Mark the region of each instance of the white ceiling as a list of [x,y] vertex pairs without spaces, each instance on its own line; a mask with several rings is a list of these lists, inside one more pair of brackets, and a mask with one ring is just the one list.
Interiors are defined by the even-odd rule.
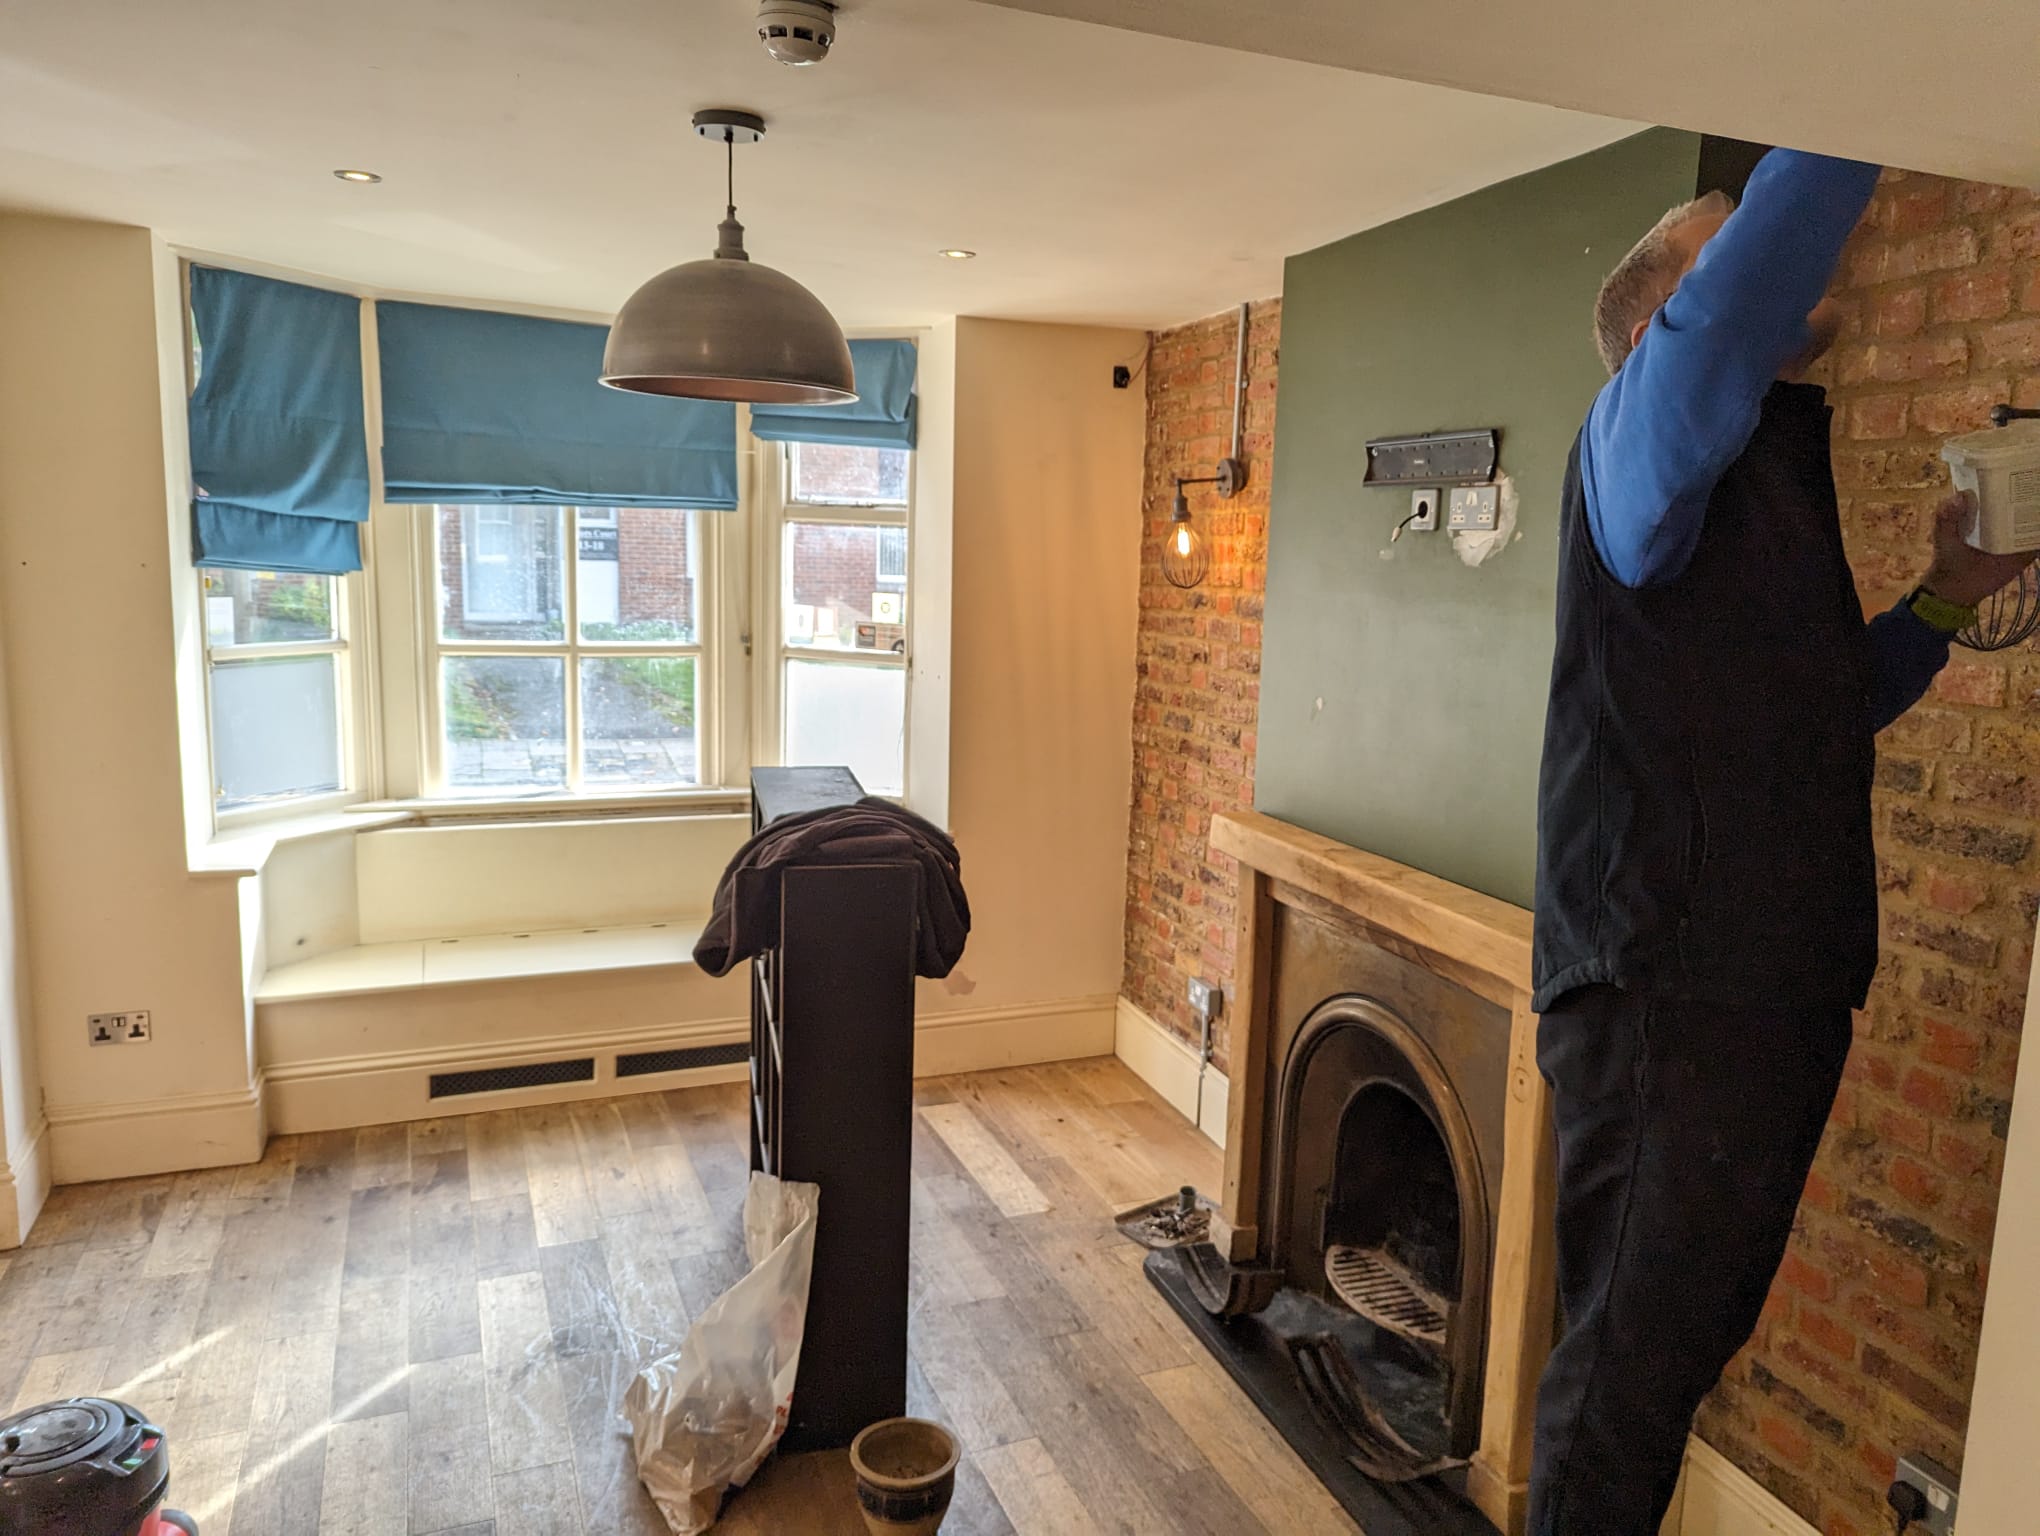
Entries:
[[[694,108],[728,104],[760,110],[772,124],[764,144],[738,151],[738,200],[755,255],[808,283],[850,328],[921,323],[951,313],[1148,325],[1178,321],[1278,291],[1283,257],[1623,136],[1634,124],[954,0],[849,0],[834,58],[810,70],[773,64],[757,44],[749,0],[0,0],[0,203],[152,226],[179,245],[404,293],[462,296],[605,315],[654,270],[709,253],[722,202],[722,154],[688,131]],[[329,174],[340,166],[380,171],[381,186],[346,186]],[[966,264],[934,255],[952,245],[982,253]]]
[[1130,0],[988,0],[1015,9],[1588,111],[2016,186],[2040,184],[2040,0],[1712,0],[1682,5],[1659,0]]

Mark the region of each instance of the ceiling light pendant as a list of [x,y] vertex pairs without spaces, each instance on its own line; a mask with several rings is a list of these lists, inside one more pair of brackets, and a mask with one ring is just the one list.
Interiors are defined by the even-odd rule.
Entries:
[[734,144],[755,142],[765,133],[763,119],[749,112],[717,109],[694,114],[696,132],[724,143],[729,161],[729,197],[714,256],[671,268],[646,282],[623,305],[610,329],[601,375],[603,385],[638,393],[767,404],[839,404],[857,399],[851,354],[840,328],[818,298],[792,278],[748,259],[735,207],[733,180]]

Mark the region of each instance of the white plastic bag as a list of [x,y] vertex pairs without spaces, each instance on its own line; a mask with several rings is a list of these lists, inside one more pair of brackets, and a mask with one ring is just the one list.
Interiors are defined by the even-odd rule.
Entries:
[[819,1187],[753,1173],[744,1208],[745,1239],[752,1270],[696,1318],[681,1348],[640,1370],[625,1394],[623,1413],[633,1435],[638,1473],[676,1536],[694,1536],[713,1525],[726,1490],[745,1485],[783,1434],[788,1421],[810,1287]]

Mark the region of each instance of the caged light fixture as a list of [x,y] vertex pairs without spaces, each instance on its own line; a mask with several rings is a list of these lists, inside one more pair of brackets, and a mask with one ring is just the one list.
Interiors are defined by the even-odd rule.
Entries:
[[1236,373],[1231,454],[1220,460],[1213,475],[1198,477],[1177,477],[1171,517],[1160,562],[1165,579],[1177,588],[1189,589],[1201,584],[1208,573],[1210,561],[1208,540],[1194,525],[1185,487],[1193,485],[1213,485],[1221,497],[1229,499],[1237,494],[1247,483],[1247,468],[1241,453],[1242,414],[1246,387],[1246,349],[1249,309],[1244,303],[1240,308],[1236,354]]

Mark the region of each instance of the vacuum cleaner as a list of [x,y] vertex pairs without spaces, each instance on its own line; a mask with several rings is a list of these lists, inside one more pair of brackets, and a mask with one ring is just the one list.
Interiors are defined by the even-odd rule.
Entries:
[[170,1477],[165,1433],[132,1406],[102,1398],[82,1397],[38,1406],[0,1420],[0,1536],[197,1536],[197,1526],[189,1517],[162,1507]]

